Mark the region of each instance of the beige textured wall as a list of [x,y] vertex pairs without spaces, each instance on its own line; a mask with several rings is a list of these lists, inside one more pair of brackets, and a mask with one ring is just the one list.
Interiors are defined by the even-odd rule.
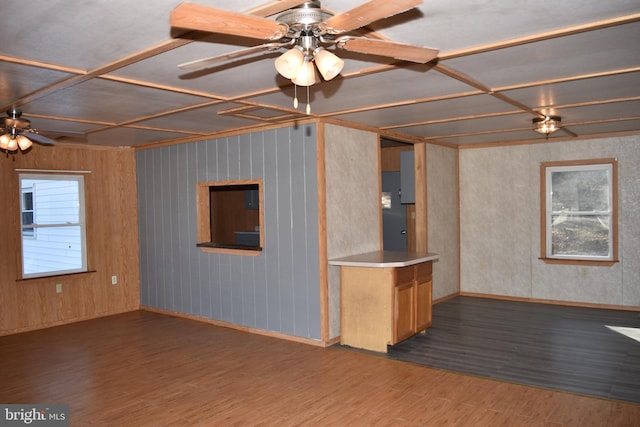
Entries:
[[[461,150],[460,158],[461,291],[486,294],[586,303],[634,306],[640,306],[640,183],[640,136],[621,137],[558,143],[554,142],[531,145]],[[541,162],[600,158],[617,157],[619,168],[619,252],[620,262],[610,267],[600,267],[546,264],[540,260],[540,191],[539,166]]]
[[427,144],[427,210],[428,232],[428,250],[439,254],[439,259],[433,265],[433,298],[438,299],[457,293],[459,289],[459,265],[458,224],[458,190],[457,167],[457,150],[436,145]]
[[[380,205],[379,192],[380,174],[378,166],[379,144],[377,135],[374,133],[331,125],[325,125],[326,186],[327,208],[327,250],[329,259],[378,250],[380,246]],[[329,265],[329,302],[330,338],[338,337],[340,333],[340,308],[339,267]]]

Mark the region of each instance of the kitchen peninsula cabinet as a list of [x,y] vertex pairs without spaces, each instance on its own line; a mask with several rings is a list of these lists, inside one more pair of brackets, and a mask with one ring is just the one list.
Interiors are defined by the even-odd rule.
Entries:
[[328,264],[340,266],[341,288],[341,329],[340,342],[345,345],[380,352],[387,352],[387,345],[393,345],[423,331],[432,324],[432,262],[438,258],[437,254],[430,253],[396,252],[379,251],[330,260]]

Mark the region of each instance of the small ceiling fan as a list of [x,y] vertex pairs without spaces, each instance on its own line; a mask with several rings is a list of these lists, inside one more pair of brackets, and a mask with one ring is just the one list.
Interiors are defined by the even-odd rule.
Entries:
[[[7,111],[7,117],[4,117],[0,127],[0,149],[9,152],[16,151],[19,147],[23,152],[31,147],[32,141],[42,144],[56,144],[55,140],[43,135],[36,129],[32,128],[30,120],[22,118],[22,112],[14,108]],[[78,137],[69,132],[64,132],[42,131],[43,133],[54,134],[61,136],[69,136]]]
[[[190,3],[183,3],[174,9],[170,17],[171,27],[260,40],[266,43],[218,56],[196,60],[179,65],[182,70],[201,70],[223,62],[262,51],[271,51],[283,48],[289,49],[274,62],[277,71],[298,86],[310,86],[319,81],[316,75],[316,68],[325,80],[331,80],[342,71],[345,62],[327,49],[335,47],[354,52],[374,55],[418,63],[426,63],[436,58],[439,51],[435,49],[352,35],[352,32],[378,20],[404,12],[422,4],[422,0],[370,0],[348,11],[335,15],[321,7],[321,1],[279,0],[256,10],[250,15],[206,7]],[[278,14],[275,20],[262,17]]]

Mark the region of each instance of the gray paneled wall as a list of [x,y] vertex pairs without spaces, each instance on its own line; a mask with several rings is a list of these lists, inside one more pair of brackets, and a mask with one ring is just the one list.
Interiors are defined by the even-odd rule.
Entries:
[[[188,314],[249,327],[318,340],[321,336],[318,236],[318,211],[316,147],[316,125],[311,124],[224,138],[144,150],[137,153],[138,206],[139,212],[141,305]],[[263,179],[264,202],[265,244],[260,256],[203,253],[196,245],[197,240],[195,191],[197,182],[222,181],[240,179]]]

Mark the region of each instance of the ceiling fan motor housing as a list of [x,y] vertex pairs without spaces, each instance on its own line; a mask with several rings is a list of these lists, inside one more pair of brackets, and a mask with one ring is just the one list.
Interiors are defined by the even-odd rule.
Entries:
[[12,109],[6,112],[8,117],[4,118],[4,128],[8,130],[11,129],[26,129],[30,127],[30,121],[26,119],[21,118],[22,112],[16,109]]
[[308,32],[318,36],[325,32],[319,27],[324,21],[334,15],[321,10],[320,1],[315,1],[309,1],[302,4],[298,7],[282,13],[276,19],[277,22],[287,25],[292,33],[297,34],[301,32]]

